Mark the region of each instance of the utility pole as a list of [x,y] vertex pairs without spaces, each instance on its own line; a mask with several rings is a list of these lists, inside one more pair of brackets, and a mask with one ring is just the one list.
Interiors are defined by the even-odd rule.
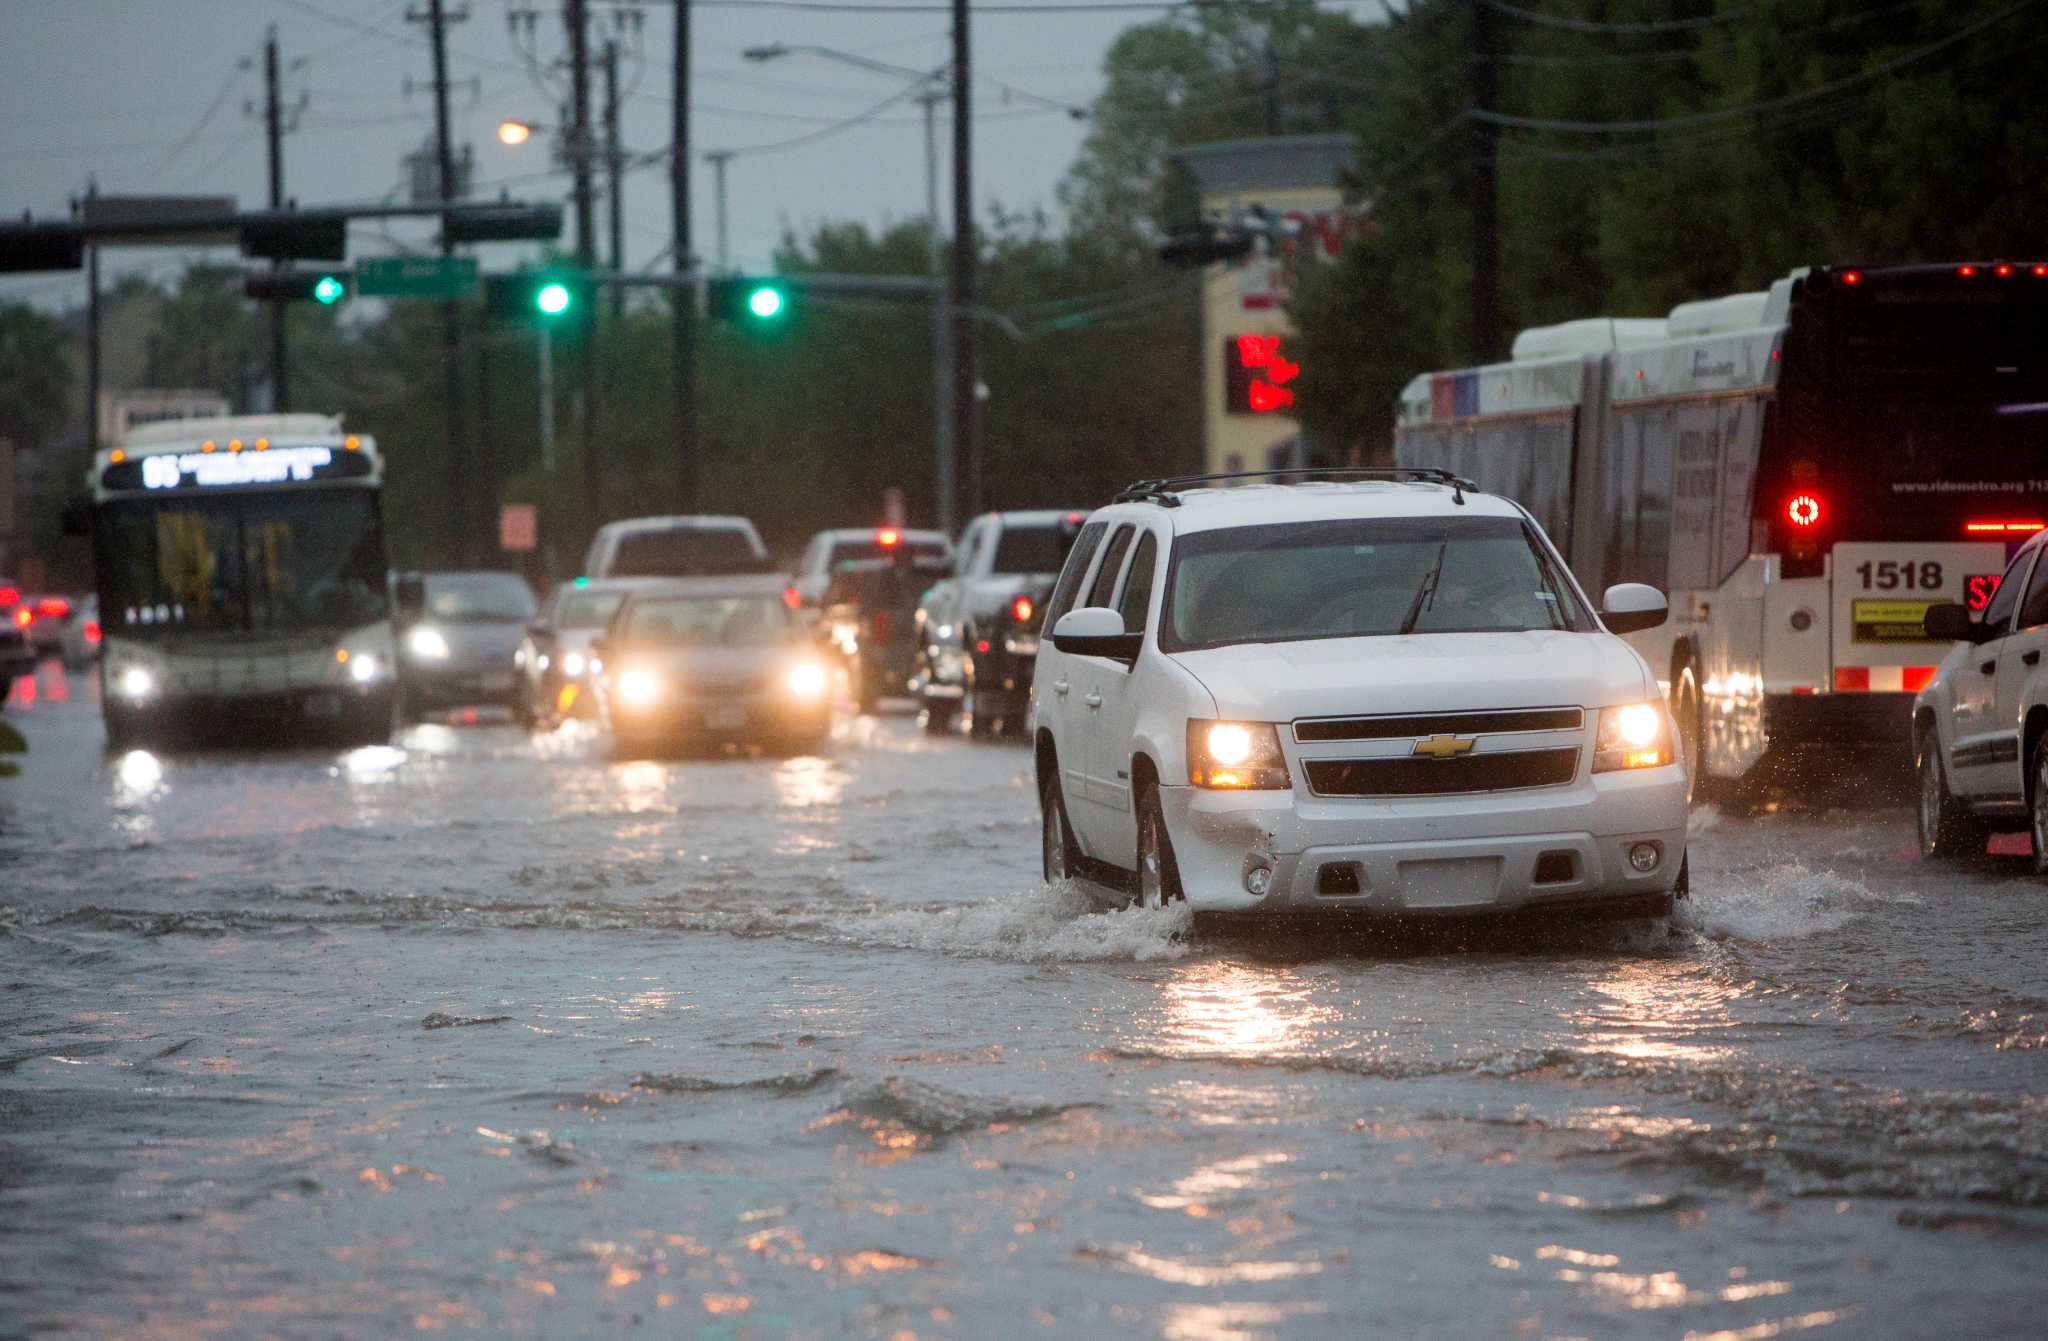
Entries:
[[[697,508],[696,327],[695,293],[690,287],[679,287],[672,296],[672,389],[676,427],[676,509],[685,514]],[[689,108],[690,95],[691,17],[689,0],[676,0],[673,62],[672,263],[678,279],[689,280],[695,269],[692,239],[690,191],[691,158]]]
[[[87,248],[88,303],[87,308],[87,390],[86,427],[89,451],[96,452],[100,448],[98,408],[100,386],[102,378],[100,317],[99,246],[91,243]],[[96,180],[88,177],[87,199],[97,195]]]
[[729,272],[727,200],[727,166],[734,156],[734,150],[713,150],[706,153],[705,158],[714,168],[715,218],[715,273],[723,275]]
[[[444,396],[445,504],[452,516],[455,540],[453,561],[468,562],[479,550],[475,521],[467,504],[473,486],[467,468],[462,410],[461,341],[461,307],[455,299],[447,299],[442,303]],[[448,23],[467,19],[467,9],[449,14],[443,0],[428,0],[427,12],[408,11],[408,20],[429,25],[432,57],[439,200],[445,204],[455,200],[457,186],[449,123],[446,30]],[[444,258],[453,255],[453,247],[444,218],[439,247]]]
[[[563,18],[569,43],[571,70],[571,153],[577,226],[577,264],[585,272],[595,268],[596,250],[593,201],[594,140],[591,133],[590,80],[586,0],[565,0]],[[581,387],[578,403],[578,429],[583,458],[585,524],[592,529],[600,524],[605,510],[603,478],[599,468],[596,430],[598,324],[594,319],[585,324],[579,344]]]
[[968,0],[952,0],[953,28],[952,94],[953,102],[953,177],[954,231],[948,304],[952,320],[954,365],[952,410],[955,443],[964,449],[968,465],[968,514],[977,515],[983,506],[984,481],[978,432],[978,364],[973,310],[977,302],[977,248],[973,212],[972,155],[972,102]]
[[[953,377],[951,339],[951,314],[942,288],[933,293],[933,382],[936,528],[951,535],[955,528],[957,491],[952,414]],[[944,271],[944,247],[938,200],[938,156],[935,110],[946,94],[935,84],[918,97],[924,113],[926,163],[929,269],[936,280]]]
[[[1473,174],[1471,196],[1470,364],[1479,365],[1495,357],[1499,348],[1498,251],[1496,128],[1481,117],[1470,118],[1470,139]],[[1482,0],[1470,6],[1470,58],[1472,107],[1475,112],[1494,111],[1498,101],[1493,14],[1491,6]]]
[[[619,48],[616,39],[607,38],[603,48],[604,98],[603,116],[608,195],[609,266],[614,273],[624,273],[622,197],[624,166],[620,137],[618,71]],[[613,318],[623,317],[625,290],[620,286],[613,286],[610,296]]]
[[[265,124],[268,154],[269,207],[274,211],[283,208],[282,111],[281,107],[279,56],[276,24],[268,26],[264,51],[265,93]],[[271,303],[271,359],[272,411],[283,412],[289,408],[289,375],[286,301],[275,298]],[[273,260],[273,270],[282,270],[286,264],[283,260]]]

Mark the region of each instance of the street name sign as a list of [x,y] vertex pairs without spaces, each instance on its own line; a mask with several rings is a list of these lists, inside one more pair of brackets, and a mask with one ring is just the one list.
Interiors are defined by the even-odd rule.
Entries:
[[450,298],[465,297],[476,290],[478,283],[478,262],[473,258],[447,257],[379,257],[358,259],[355,268],[357,296],[429,297]]

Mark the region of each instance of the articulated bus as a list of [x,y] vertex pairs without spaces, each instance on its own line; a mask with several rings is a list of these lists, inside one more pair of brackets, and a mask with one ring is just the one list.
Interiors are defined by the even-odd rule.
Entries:
[[380,507],[381,463],[372,438],[345,432],[338,417],[306,414],[166,421],[133,429],[119,445],[97,452],[89,473],[95,566],[103,632],[102,699],[109,744],[116,748],[173,741],[232,740],[270,744],[383,742],[390,737],[395,703],[396,667]]
[[1645,581],[1669,592],[1672,618],[1661,629],[1629,636],[1664,678],[1696,778],[1737,780],[1774,747],[1909,750],[1911,702],[1949,646],[1927,639],[1921,620],[1929,605],[1957,600],[1981,611],[1992,598],[2010,550],[2048,523],[2048,264],[1981,263],[1797,270],[1765,291],[1679,305],[1664,320],[1591,319],[1522,332],[1507,363],[1415,377],[1397,407],[1396,462],[1450,468],[1527,505],[1595,596],[1613,582]]

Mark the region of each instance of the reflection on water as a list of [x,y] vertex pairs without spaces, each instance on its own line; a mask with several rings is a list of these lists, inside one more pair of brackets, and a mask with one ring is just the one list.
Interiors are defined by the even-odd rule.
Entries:
[[120,758],[115,765],[116,803],[120,805],[134,805],[150,798],[162,787],[164,771],[161,761],[147,750],[130,750]]
[[779,804],[789,807],[833,806],[838,804],[847,780],[846,772],[831,759],[817,756],[804,756],[783,761],[776,769],[774,777]]
[[360,747],[343,754],[341,767],[351,781],[359,782],[388,780],[407,759],[406,751],[389,745]]
[[1284,1150],[1272,1149],[1207,1164],[1174,1181],[1172,1192],[1156,1194],[1138,1193],[1138,1200],[1153,1208],[1182,1210],[1191,1215],[1204,1216],[1213,1212],[1218,1202],[1228,1203],[1239,1198],[1238,1194],[1263,1190],[1271,1186],[1271,1181],[1262,1175],[1262,1170],[1289,1162],[1291,1155]]
[[1262,1341],[1280,1334],[1277,1330],[1291,1318],[1316,1315],[1325,1311],[1324,1305],[1305,1302],[1276,1303],[1258,1302],[1232,1302],[1216,1304],[1182,1304],[1168,1307],[1160,1330],[1167,1341]]
[[1589,985],[1602,998],[1577,1014],[1575,1022],[1584,1032],[1582,1046],[1588,1050],[1634,1061],[1697,1065],[1728,1060],[1733,1049],[1702,1039],[1735,1023],[1727,1006],[1741,991],[1715,982],[1689,965],[1666,961],[1622,961]]
[[1147,1020],[1136,1020],[1132,1043],[1142,1046],[1165,1044],[1175,1056],[1254,1056],[1302,1053],[1313,1045],[1318,1028],[1337,1018],[1334,1009],[1313,1003],[1311,985],[1294,971],[1212,962],[1188,964],[1176,970],[1163,987],[1164,1030]]

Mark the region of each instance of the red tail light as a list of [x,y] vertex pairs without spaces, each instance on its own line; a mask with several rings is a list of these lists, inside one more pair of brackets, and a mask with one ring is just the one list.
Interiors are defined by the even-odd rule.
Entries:
[[1963,264],[1956,267],[1956,273],[1959,277],[1966,278],[1974,277],[1977,273],[1977,269],[1974,265],[1968,264]]
[[1822,506],[1817,497],[1809,493],[1803,493],[1794,496],[1788,501],[1785,512],[1788,520],[1794,525],[1801,528],[1810,528],[1818,524],[1822,515]]
[[898,545],[902,539],[900,531],[894,528],[884,528],[877,532],[877,543],[884,548],[892,548]]
[[15,610],[13,618],[15,623],[22,628],[27,628],[33,623],[35,616],[33,610],[26,606],[21,606]]
[[793,610],[798,608],[802,601],[801,593],[795,585],[789,585],[783,590],[781,598],[786,607]]
[[68,600],[62,597],[47,596],[40,599],[37,604],[37,615],[41,618],[61,619],[68,615],[70,608]]
[[1965,522],[1965,532],[1973,534],[2030,534],[2048,528],[2048,521],[2027,519],[2023,520],[2000,521],[1994,520]]
[[1021,623],[1028,622],[1032,616],[1035,608],[1031,599],[1027,596],[1019,595],[1011,602],[1010,613],[1015,621]]
[[1843,272],[1840,277],[1844,284],[1852,286],[1861,283],[1863,276],[1860,271],[1849,270]]
[[19,603],[21,596],[19,589],[11,586],[0,586],[0,607],[10,607]]
[[102,641],[102,632],[99,621],[88,619],[83,626],[83,637],[88,644],[97,645]]
[[977,640],[976,647],[977,652],[987,654],[991,648],[991,644],[989,640],[985,639]]
[[2013,274],[2014,270],[2013,266],[2008,263],[2000,263],[1994,267],[1994,273],[1997,277],[2004,278],[2009,277]]

